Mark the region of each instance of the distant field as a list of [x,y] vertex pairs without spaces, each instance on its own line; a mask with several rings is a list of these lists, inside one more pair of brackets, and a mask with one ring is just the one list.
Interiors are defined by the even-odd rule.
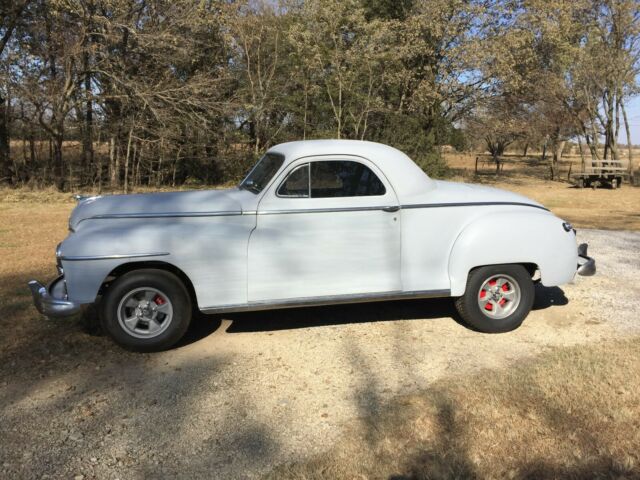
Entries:
[[[515,156],[507,163],[500,175],[496,175],[494,166],[486,162],[481,162],[478,175],[474,174],[475,154],[444,154],[452,173],[451,180],[484,184],[512,191],[537,200],[549,208],[556,214],[580,228],[616,229],[625,230],[640,230],[640,189],[625,184],[619,189],[599,188],[595,190],[574,188],[567,180],[567,173],[572,162],[574,171],[579,168],[580,158],[572,157],[563,160],[560,166],[560,180],[552,182],[547,180],[549,174],[548,166],[533,158],[525,159]],[[14,189],[0,188],[0,202],[13,203],[64,203],[71,207],[74,203],[71,193],[61,193],[53,188],[34,190],[23,188]],[[201,185],[199,186],[183,186],[175,188],[164,186],[160,190],[175,190],[213,188]],[[133,191],[145,192],[159,190],[155,188],[134,188]],[[98,193],[93,189],[80,189],[77,193]],[[216,188],[231,187],[231,183],[214,187]]]
[[481,161],[478,175],[474,174],[476,154],[445,154],[445,158],[453,173],[453,180],[484,184],[512,191],[534,199],[548,207],[557,215],[569,221],[578,228],[588,228],[628,230],[640,230],[640,189],[624,183],[620,189],[599,188],[595,190],[589,188],[579,189],[572,186],[566,178],[571,166],[573,172],[580,170],[580,157],[570,157],[563,160],[560,165],[559,181],[548,181],[549,169],[547,164],[532,158],[511,157],[500,174],[496,176],[494,165]]

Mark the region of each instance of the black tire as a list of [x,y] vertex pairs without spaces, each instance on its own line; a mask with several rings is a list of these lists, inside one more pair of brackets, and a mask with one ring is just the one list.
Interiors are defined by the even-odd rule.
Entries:
[[[471,271],[468,277],[465,294],[455,300],[456,307],[463,320],[472,327],[484,333],[499,333],[511,331],[519,327],[531,310],[534,299],[534,285],[529,273],[522,265],[493,265],[478,268]],[[500,319],[491,318],[483,312],[479,304],[478,296],[481,288],[490,277],[505,275],[516,281],[520,294],[520,299],[515,309],[507,317]]]
[[[162,351],[172,346],[182,338],[189,326],[192,314],[192,309],[190,296],[182,281],[170,272],[156,269],[142,269],[130,272],[119,277],[111,284],[102,298],[99,306],[101,323],[103,328],[118,344],[127,349],[140,352]],[[161,333],[149,338],[140,338],[135,336],[137,331],[129,332],[119,320],[118,312],[122,307],[121,302],[133,292],[139,289],[144,292],[144,288],[156,290],[166,296],[171,307],[171,315],[164,320],[170,322],[166,325],[162,324]]]

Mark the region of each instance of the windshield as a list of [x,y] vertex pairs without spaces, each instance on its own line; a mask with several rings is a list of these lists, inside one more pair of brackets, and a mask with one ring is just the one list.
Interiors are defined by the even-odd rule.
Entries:
[[239,188],[248,190],[254,193],[260,193],[282,165],[284,161],[284,156],[279,154],[271,153],[267,153],[262,157],[239,186]]

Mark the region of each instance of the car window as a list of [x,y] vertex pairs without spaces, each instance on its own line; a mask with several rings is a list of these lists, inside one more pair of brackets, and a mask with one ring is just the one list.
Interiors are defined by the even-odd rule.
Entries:
[[371,169],[359,162],[347,161],[321,161],[311,163],[310,174],[311,198],[366,196],[384,195],[386,191],[384,185]]
[[309,195],[309,165],[305,164],[292,171],[281,185],[277,193],[279,196],[286,197],[292,197],[307,198]]
[[262,157],[238,187],[242,189],[248,190],[254,193],[260,193],[273,177],[283,164],[284,160],[284,156],[279,154],[271,153],[267,153]]

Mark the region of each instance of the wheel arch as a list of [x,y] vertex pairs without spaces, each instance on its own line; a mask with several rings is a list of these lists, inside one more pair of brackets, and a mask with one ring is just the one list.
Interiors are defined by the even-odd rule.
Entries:
[[138,270],[149,269],[153,269],[165,271],[174,274],[183,284],[187,290],[191,299],[192,305],[197,306],[197,298],[193,284],[191,280],[185,272],[178,267],[168,262],[155,260],[148,261],[135,261],[123,263],[112,269],[107,275],[103,281],[98,294],[103,294],[109,286],[109,284],[122,275]]

